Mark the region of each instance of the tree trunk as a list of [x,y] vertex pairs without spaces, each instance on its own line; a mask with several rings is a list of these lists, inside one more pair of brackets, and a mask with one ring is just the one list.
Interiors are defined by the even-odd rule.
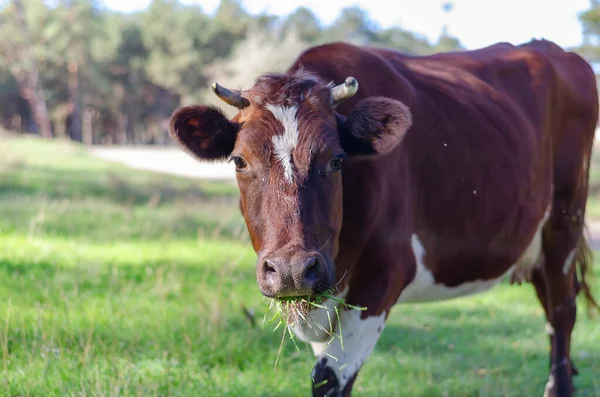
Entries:
[[128,116],[120,112],[119,112],[117,120],[116,133],[117,134],[116,143],[118,145],[124,145],[132,142],[128,142],[127,131],[129,127],[129,120]]
[[70,114],[70,125],[69,134],[72,140],[82,142],[83,138],[82,133],[82,122],[79,99],[79,72],[78,64],[75,60],[68,63],[68,91]]
[[93,121],[95,114],[95,110],[92,108],[86,107],[83,112],[82,119],[82,142],[87,145],[93,145]]
[[39,70],[36,62],[31,50],[32,48],[32,42],[30,34],[25,18],[24,8],[21,0],[13,0],[16,13],[16,22],[25,40],[25,47],[22,51],[26,64],[26,69],[20,72],[14,72],[15,78],[20,87],[21,94],[28,102],[39,131],[40,135],[47,138],[52,137],[52,132],[50,119],[47,108],[45,96],[39,77]]

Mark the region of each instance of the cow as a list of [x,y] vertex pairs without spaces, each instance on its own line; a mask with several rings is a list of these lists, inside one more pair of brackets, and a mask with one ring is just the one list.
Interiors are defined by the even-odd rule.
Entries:
[[[584,234],[590,158],[598,115],[598,96],[594,72],[584,59],[544,39],[520,44],[500,43],[479,49],[418,56],[384,48],[333,42],[305,49],[287,70],[262,73],[246,91],[229,89],[215,83],[211,89],[225,103],[239,110],[231,120],[214,105],[185,105],[172,112],[169,132],[185,151],[201,161],[232,161],[235,166],[241,209],[257,259],[255,276],[262,295],[279,300],[312,299],[330,291],[330,298],[293,320],[289,327],[300,340],[310,343],[317,360],[311,373],[312,396],[349,396],[359,371],[375,347],[392,308],[397,304],[438,301],[484,292],[503,280],[532,283],[544,310],[551,349],[545,396],[572,396],[575,370],[570,353],[571,334],[576,320],[576,298],[581,291],[590,307],[598,308],[588,281],[592,253]],[[338,330],[342,338],[330,338]]]

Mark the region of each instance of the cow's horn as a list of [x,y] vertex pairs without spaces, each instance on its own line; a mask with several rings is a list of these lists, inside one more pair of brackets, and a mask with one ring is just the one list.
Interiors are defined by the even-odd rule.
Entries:
[[239,109],[243,109],[249,105],[249,101],[245,98],[243,98],[239,90],[230,90],[222,86],[215,82],[212,86],[213,92],[222,100],[228,104],[235,107]]
[[332,88],[331,94],[333,105],[337,105],[343,101],[348,99],[355,95],[358,89],[358,84],[357,80],[353,77],[350,76],[346,78],[344,83],[336,86]]

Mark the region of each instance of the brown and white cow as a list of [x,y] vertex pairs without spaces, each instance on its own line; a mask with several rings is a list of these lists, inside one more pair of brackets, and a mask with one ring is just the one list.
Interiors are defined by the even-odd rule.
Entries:
[[[201,160],[234,160],[241,197],[241,207],[257,258],[256,272],[259,288],[267,297],[311,296],[332,288],[349,303],[367,310],[340,310],[344,349],[339,338],[328,344],[329,319],[324,309],[315,309],[307,316],[313,327],[301,320],[290,326],[299,338],[311,343],[317,359],[312,375],[313,395],[349,395],[359,370],[375,346],[392,307],[398,303],[441,300],[484,291],[509,275],[512,281],[531,281],[545,310],[551,342],[550,373],[545,396],[571,396],[574,368],[570,358],[570,339],[576,316],[576,296],[581,289],[590,304],[595,304],[585,278],[590,253],[583,234],[588,184],[588,169],[598,114],[598,98],[594,73],[583,59],[543,39],[518,46],[504,43],[473,51],[412,57],[392,50],[333,43],[307,49],[286,72],[262,75],[247,91],[231,91],[215,84],[212,90],[240,112],[229,121],[218,108],[201,105],[181,107],[171,117],[171,133],[185,150]],[[326,302],[332,317],[334,301]]]

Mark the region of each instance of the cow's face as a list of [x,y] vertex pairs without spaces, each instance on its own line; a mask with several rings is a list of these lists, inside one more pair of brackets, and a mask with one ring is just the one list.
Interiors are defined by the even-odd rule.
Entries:
[[353,95],[358,87],[356,80],[350,78],[336,88],[305,72],[300,71],[292,74],[272,74],[261,77],[251,89],[243,92],[228,90],[216,85],[212,89],[225,101],[241,110],[231,121],[214,107],[199,105],[180,108],[171,117],[171,133],[185,149],[201,160],[230,160],[235,164],[241,197],[241,208],[258,260],[256,271],[258,283],[263,294],[270,297],[309,296],[331,289],[336,283],[334,260],[337,254],[343,215],[342,175],[345,161],[357,156],[364,157],[388,153],[398,145],[411,123],[411,117],[406,105],[388,98],[374,97],[360,101],[346,119],[335,111],[337,104]]

